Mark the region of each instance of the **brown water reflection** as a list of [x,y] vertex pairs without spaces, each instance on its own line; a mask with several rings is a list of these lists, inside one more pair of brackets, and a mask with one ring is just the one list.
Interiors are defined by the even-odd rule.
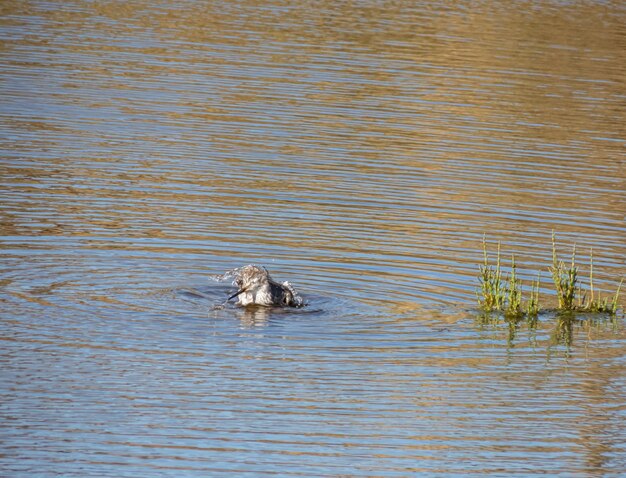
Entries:
[[[544,304],[551,305],[548,293],[551,230],[556,230],[562,250],[576,242],[583,270],[592,246],[596,289],[612,292],[626,272],[624,63],[626,13],[620,2],[315,2],[15,2],[0,3],[0,211],[1,399],[0,471],[3,476],[233,476],[284,476],[537,475],[618,476],[625,467],[623,417],[625,391],[623,318],[612,321],[581,316],[569,322],[547,312],[535,326],[485,323],[472,309],[483,234],[517,259],[524,280],[543,270]],[[310,305],[300,311],[249,311],[216,307],[231,289],[206,277],[250,262],[261,263],[299,289]]]

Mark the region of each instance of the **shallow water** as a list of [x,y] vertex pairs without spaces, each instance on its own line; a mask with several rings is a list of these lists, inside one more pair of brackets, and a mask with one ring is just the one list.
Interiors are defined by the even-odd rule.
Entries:
[[[542,271],[542,302],[555,305],[549,289],[550,233],[555,229],[563,258],[576,242],[583,275],[593,247],[595,288],[612,293],[626,272],[625,88],[626,12],[621,2],[319,2],[65,2],[9,1],[0,4],[0,322],[0,475],[5,476],[396,476],[511,475],[619,476],[626,467],[624,412],[626,408],[626,334],[623,318],[581,317],[569,322],[550,311],[542,314],[535,329],[488,323],[473,309],[483,233],[494,251],[498,240],[506,257],[514,253],[525,281]],[[278,281],[290,280],[308,303],[305,308],[276,310],[218,307],[234,288],[207,278],[247,263],[264,264]]]

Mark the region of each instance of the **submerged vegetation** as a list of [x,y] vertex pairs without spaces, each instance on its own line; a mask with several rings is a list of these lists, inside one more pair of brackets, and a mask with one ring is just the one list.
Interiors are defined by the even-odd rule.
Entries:
[[[530,285],[529,297],[523,305],[522,282],[518,277],[515,256],[511,257],[511,264],[507,273],[503,272],[501,257],[501,246],[498,242],[495,265],[490,264],[487,249],[486,238],[483,237],[483,263],[479,268],[479,277],[480,287],[477,291],[478,304],[481,311],[487,314],[497,312],[509,319],[536,319],[541,309],[539,301],[539,296],[541,273]],[[568,265],[558,258],[555,233],[552,233],[552,265],[548,267],[556,293],[558,302],[557,311],[573,311],[587,313],[605,313],[615,317],[618,310],[622,280],[613,296],[602,297],[600,293],[596,294],[593,285],[593,251],[590,252],[589,277],[589,290],[583,290],[579,275],[579,268],[576,264],[576,245],[573,246],[571,260]]]

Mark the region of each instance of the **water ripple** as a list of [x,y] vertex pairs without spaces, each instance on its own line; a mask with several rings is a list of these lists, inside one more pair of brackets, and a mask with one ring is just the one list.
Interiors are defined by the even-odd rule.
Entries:
[[[550,236],[556,229],[561,256],[576,243],[583,278],[593,249],[595,290],[612,293],[626,270],[623,83],[624,9],[618,2],[525,2],[405,3],[269,2],[52,2],[2,3],[0,143],[0,371],[0,475],[5,476],[268,476],[551,475],[618,476],[624,468],[624,319],[585,317],[566,323],[548,308],[535,327],[486,321],[473,307],[484,234],[492,251],[500,241],[505,261],[514,253],[525,285],[542,270],[542,300],[551,308],[547,266],[551,260]],[[292,282],[308,305],[299,309],[243,309],[224,302],[232,288],[208,278],[251,262],[266,266],[275,278]]]

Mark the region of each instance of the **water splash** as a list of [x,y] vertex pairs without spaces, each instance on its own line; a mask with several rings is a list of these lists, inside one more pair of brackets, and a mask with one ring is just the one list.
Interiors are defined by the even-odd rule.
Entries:
[[[252,264],[229,270],[222,274],[210,275],[209,279],[220,282],[232,279],[232,285],[236,287],[243,293],[242,285],[251,281],[263,280],[271,282],[283,287],[291,294],[291,299],[288,304],[292,307],[301,307],[306,305],[302,298],[290,282],[286,281],[282,282],[275,282],[271,277],[268,270],[265,267]],[[223,308],[230,298],[233,298],[240,294],[236,294],[231,296],[221,304],[216,307]]]

